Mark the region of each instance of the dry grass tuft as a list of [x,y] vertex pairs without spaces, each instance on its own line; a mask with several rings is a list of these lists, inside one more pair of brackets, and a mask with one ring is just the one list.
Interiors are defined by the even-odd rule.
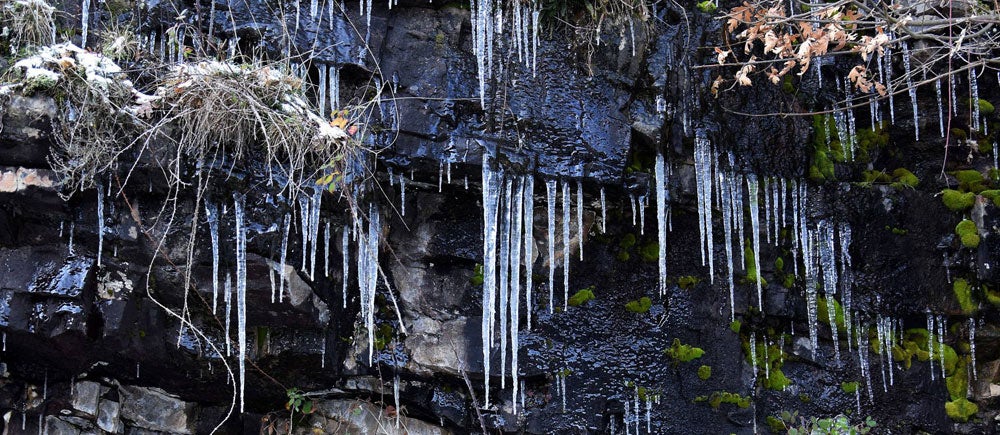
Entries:
[[0,24],[2,24],[2,38],[6,40],[10,53],[15,54],[22,50],[55,43],[55,32],[54,13],[56,9],[43,0],[0,0]]

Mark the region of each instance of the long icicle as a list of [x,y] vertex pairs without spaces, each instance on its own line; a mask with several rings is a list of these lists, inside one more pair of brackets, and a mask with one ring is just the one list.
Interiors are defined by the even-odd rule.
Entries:
[[570,244],[570,212],[571,206],[570,193],[570,189],[568,181],[562,181],[563,207],[563,223],[562,227],[563,233],[563,257],[564,291],[564,312],[568,309],[569,287]]
[[658,230],[658,269],[659,275],[658,288],[660,297],[666,294],[666,277],[667,273],[666,260],[666,242],[667,224],[666,205],[668,201],[666,187],[666,177],[665,162],[662,153],[657,152],[655,166],[656,211]]
[[482,338],[484,371],[485,397],[484,405],[489,403],[490,365],[490,351],[492,344],[496,283],[496,268],[497,215],[499,198],[499,187],[503,176],[502,172],[496,172],[492,171],[488,162],[484,161],[482,173],[482,185],[484,216],[484,249],[483,272],[484,279],[482,299],[483,303]]
[[546,180],[547,206],[547,243],[549,270],[548,286],[549,290],[549,313],[552,314],[554,310],[554,278],[556,266],[555,263],[555,217],[557,189],[556,180]]

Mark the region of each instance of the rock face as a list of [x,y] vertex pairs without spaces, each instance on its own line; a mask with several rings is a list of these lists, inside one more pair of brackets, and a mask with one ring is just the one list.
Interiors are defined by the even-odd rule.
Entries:
[[[0,412],[5,433],[496,433],[663,433],[780,431],[782,411],[820,418],[849,413],[855,425],[868,415],[889,433],[994,433],[1000,371],[1000,214],[993,200],[992,155],[979,148],[952,146],[945,168],[986,174],[967,212],[946,209],[938,192],[959,186],[957,174],[941,176],[942,139],[912,141],[911,115],[897,103],[899,125],[886,125],[884,142],[866,150],[868,160],[834,161],[828,178],[818,174],[816,134],[807,117],[748,117],[735,114],[782,107],[801,112],[827,98],[824,82],[807,74],[794,94],[768,86],[734,89],[714,99],[691,63],[709,63],[692,47],[718,44],[718,23],[706,14],[657,1],[646,23],[634,17],[605,29],[594,47],[557,25],[542,34],[530,68],[513,50],[519,43],[501,35],[483,107],[470,11],[462,5],[403,0],[390,9],[378,1],[370,13],[341,3],[291,6],[262,2],[106,2],[90,11],[90,49],[108,48],[94,32],[137,21],[144,54],[121,59],[137,89],[151,93],[157,77],[151,62],[176,51],[170,41],[183,29],[182,50],[224,57],[230,45],[244,52],[243,60],[292,56],[310,87],[326,83],[325,94],[350,110],[351,123],[372,126],[364,146],[375,151],[357,163],[354,191],[325,192],[316,207],[310,182],[291,200],[282,170],[253,149],[243,161],[221,152],[214,163],[196,160],[157,134],[128,148],[94,188],[68,198],[48,160],[60,119],[60,96],[0,87],[0,332]],[[533,280],[531,298],[521,289],[517,350],[499,351],[511,332],[495,320],[493,352],[483,354],[484,164],[513,176],[534,175],[531,255],[520,262]],[[722,200],[717,195],[707,215],[716,243],[706,253],[699,239],[695,136],[707,138],[722,163],[715,171],[756,175],[761,182],[759,259],[762,301],[750,274],[751,212],[733,235],[734,288],[730,302]],[[831,223],[830,258],[817,258],[817,282],[807,281],[797,220],[801,216],[810,231]],[[669,215],[657,216],[653,172],[658,151],[669,166]],[[657,223],[668,218],[666,294],[659,295]],[[245,274],[245,381],[239,382],[239,274]],[[237,262],[235,193],[245,198],[246,263]],[[963,247],[954,228],[967,214],[981,237],[977,247]],[[77,29],[81,4],[59,2],[59,28]],[[872,180],[871,169],[893,174],[898,167],[913,171],[918,183]],[[570,220],[564,221],[563,190],[550,199],[545,181],[568,181]],[[966,421],[945,412],[966,396],[979,407]],[[569,235],[569,275],[564,288],[564,223]],[[1000,97],[994,83],[979,83],[980,98]],[[362,300],[361,281],[376,287],[371,308]],[[823,286],[818,313],[810,313],[810,291]],[[594,299],[563,300],[586,288]],[[380,256],[370,264],[358,258],[377,248]],[[509,376],[514,353],[518,359],[518,383]],[[383,225],[368,233],[375,212]],[[498,272],[498,283],[511,279],[510,270]],[[827,64],[824,75],[835,76],[838,65]],[[921,106],[933,103],[921,87]]]

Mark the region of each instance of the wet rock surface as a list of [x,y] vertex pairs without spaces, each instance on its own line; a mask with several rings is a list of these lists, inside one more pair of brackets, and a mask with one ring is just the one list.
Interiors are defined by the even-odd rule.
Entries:
[[[4,96],[0,135],[0,372],[0,411],[6,433],[209,433],[470,433],[615,433],[746,433],[770,430],[769,419],[794,410],[804,417],[872,416],[887,433],[995,433],[1000,345],[998,328],[1000,212],[982,197],[970,212],[982,237],[977,248],[964,248],[953,229],[964,216],[946,209],[937,193],[958,183],[941,175],[943,140],[914,141],[904,113],[889,131],[889,144],[871,152],[869,162],[836,163],[836,180],[808,180],[812,155],[810,117],[747,118],[734,111],[800,110],[804,100],[769,86],[735,91],[713,101],[699,78],[690,77],[689,31],[699,46],[715,41],[718,26],[705,15],[662,4],[653,10],[657,25],[608,36],[585,60],[558,30],[541,38],[535,72],[517,62],[496,65],[485,109],[481,104],[468,8],[406,0],[389,10],[379,2],[369,17],[349,4],[318,21],[304,12],[293,38],[286,35],[295,10],[284,10],[284,24],[265,3],[217,3],[213,31],[224,40],[239,35],[241,50],[257,46],[272,57],[311,55],[310,80],[317,80],[319,63],[339,70],[341,101],[356,101],[376,79],[391,89],[371,113],[379,126],[370,145],[379,150],[368,192],[355,196],[329,192],[322,197],[316,264],[308,267],[298,204],[269,179],[265,161],[203,168],[214,177],[204,196],[166,184],[163,164],[175,151],[166,140],[124,153],[124,165],[103,181],[106,195],[83,191],[64,202],[47,159],[56,104],[52,98]],[[817,349],[810,343],[806,286],[790,223],[781,225],[774,240],[761,243],[762,310],[734,240],[735,285],[732,323],[720,213],[708,217],[716,230],[714,278],[700,254],[693,137],[703,133],[720,153],[733,152],[737,171],[806,182],[809,200],[801,214],[851,227],[850,276],[855,334],[819,316]],[[515,174],[534,174],[534,254],[522,263],[533,270],[534,293],[521,305],[518,396],[496,350],[486,374],[482,345],[483,198],[481,180],[483,160]],[[908,331],[926,328],[928,312],[948,322],[942,342],[956,352],[948,379],[963,365],[979,412],[970,423],[958,425],[944,412],[951,395],[937,360],[928,361],[927,338],[903,340]],[[545,179],[570,180],[572,195],[569,295],[591,288],[594,299],[563,308],[562,241],[548,256]],[[239,413],[235,362],[238,319],[232,289],[236,273],[234,192],[247,195],[246,412]],[[358,245],[349,201],[383,216],[372,332],[360,314]],[[671,219],[666,248],[668,283],[665,296],[657,294],[657,229],[652,160],[661,149],[670,167]],[[174,25],[184,9],[205,15],[208,5],[157,1],[142,9],[139,33],[153,36]],[[914,187],[860,182],[862,170],[908,168],[921,180]],[[987,174],[989,155],[962,148],[945,160],[946,170],[975,169]],[[218,279],[213,281],[213,247],[203,199],[219,207]],[[889,318],[899,348],[883,349],[876,324]],[[583,235],[576,227],[576,179],[584,189]],[[285,262],[281,258],[286,213],[292,221]],[[972,282],[971,299],[957,295],[955,281]],[[823,84],[807,78],[801,92],[819,95]],[[684,344],[704,352],[688,360],[675,352]],[[114,18],[102,9],[91,21],[109,25]],[[561,191],[554,223],[562,240]],[[549,262],[557,264],[554,289],[548,289]],[[491,378],[490,402],[483,403],[485,377]],[[643,219],[631,205],[646,200]],[[186,162],[185,174],[197,174],[196,162]],[[981,96],[1000,95],[983,83]],[[368,333],[374,336],[369,365]]]

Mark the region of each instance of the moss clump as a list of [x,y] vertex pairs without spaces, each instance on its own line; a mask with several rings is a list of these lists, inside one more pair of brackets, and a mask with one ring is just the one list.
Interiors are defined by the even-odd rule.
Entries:
[[1000,190],[985,190],[980,192],[979,195],[993,202],[994,205],[1000,206]]
[[594,286],[590,286],[590,287],[580,290],[570,297],[567,302],[569,306],[577,307],[591,300],[595,299],[594,290]]
[[959,237],[963,246],[967,248],[977,248],[980,242],[980,237],[976,226],[974,222],[968,219],[963,219],[955,228],[955,232]]
[[692,276],[683,276],[678,279],[678,286],[683,289],[690,289],[696,285],[701,281],[696,277]]
[[975,194],[970,192],[963,193],[957,190],[950,189],[946,189],[941,192],[942,202],[948,209],[954,212],[963,212],[972,207],[975,202]]
[[769,377],[765,379],[764,383],[765,387],[775,391],[783,391],[792,384],[791,380],[785,376],[782,370],[778,368],[770,369]]
[[836,180],[833,163],[828,156],[828,152],[820,150],[816,150],[813,155],[812,163],[809,169],[809,176],[813,181],[821,183],[828,180],[832,181]]
[[779,272],[784,270],[784,261],[782,257],[778,257],[775,261],[774,264],[775,270],[779,271]]
[[616,255],[617,259],[622,262],[626,262],[630,260],[630,253],[624,250],[620,250]]
[[[744,281],[749,284],[756,284],[758,276],[759,275],[756,266],[756,261],[751,242],[747,240],[744,251],[745,264],[744,267],[746,274]],[[760,278],[762,287],[767,285],[767,281],[761,275]]]
[[789,288],[790,289],[794,286],[795,280],[795,275],[791,274],[786,274],[784,277],[782,284],[785,288]]
[[947,414],[952,420],[960,422],[966,422],[978,412],[978,406],[964,398],[962,398],[945,403],[945,409]]
[[723,404],[733,404],[742,409],[750,408],[751,400],[749,397],[745,397],[738,394],[725,391],[717,391],[708,396],[699,396],[693,401],[698,402],[707,402],[714,409],[718,409]]
[[639,250],[642,260],[648,262],[653,262],[658,260],[659,256],[659,246],[657,242],[652,242],[645,245]]
[[960,358],[956,356],[956,360],[955,369],[952,375],[946,377],[946,386],[949,392],[950,398],[954,400],[964,399],[967,395],[968,391],[968,376],[965,362],[965,358]]
[[978,304],[973,301],[972,288],[966,279],[958,278],[953,283],[953,291],[957,301],[964,314],[973,314],[978,308]]
[[718,8],[712,0],[705,0],[696,4],[699,11],[710,14],[714,12]]
[[781,433],[786,433],[788,429],[785,424],[782,420],[776,417],[768,415],[766,419],[766,422],[772,433],[780,434]]
[[643,296],[638,300],[634,300],[627,303],[625,307],[628,311],[635,313],[643,314],[648,312],[651,307],[651,302],[650,298]]
[[995,109],[994,105],[988,101],[984,99],[979,99],[978,102],[980,113],[983,115],[988,115],[994,113]]
[[841,385],[841,389],[846,393],[850,394],[854,394],[857,390],[859,386],[859,382],[842,382]]
[[834,308],[835,323],[839,331],[846,331],[843,308],[837,300],[833,298],[829,298],[819,297],[817,305],[817,315],[819,320],[829,325],[829,305],[831,300]]
[[986,299],[989,303],[995,306],[1000,306],[1000,293],[995,292],[985,285],[982,285],[982,289]]
[[469,281],[471,285],[476,286],[482,285],[484,281],[483,268],[483,264],[476,264],[474,267],[474,272],[472,277],[470,277]]
[[982,173],[976,170],[961,170],[950,173],[959,181],[958,191],[969,192],[977,193],[987,189],[986,181]]
[[687,344],[682,344],[678,338],[675,338],[670,348],[664,350],[664,354],[670,357],[673,361],[675,366],[679,363],[684,362],[688,362],[694,359],[700,358],[704,354],[704,350],[700,348],[691,346]]
[[919,179],[910,171],[904,168],[898,168],[892,172],[892,176],[894,180],[891,186],[898,189],[903,187],[914,188],[919,184]]
[[738,334],[740,333],[741,325],[741,321],[739,320],[733,320],[730,325],[730,329],[734,332]]
[[702,380],[708,380],[711,376],[712,370],[710,366],[706,365],[703,365],[699,367],[698,372],[698,377]]
[[619,247],[623,249],[628,249],[632,247],[636,244],[636,238],[634,234],[629,233],[622,237],[621,241],[619,243]]
[[866,170],[862,172],[862,183],[865,184],[888,183],[892,181],[891,177],[883,171],[879,170]]

